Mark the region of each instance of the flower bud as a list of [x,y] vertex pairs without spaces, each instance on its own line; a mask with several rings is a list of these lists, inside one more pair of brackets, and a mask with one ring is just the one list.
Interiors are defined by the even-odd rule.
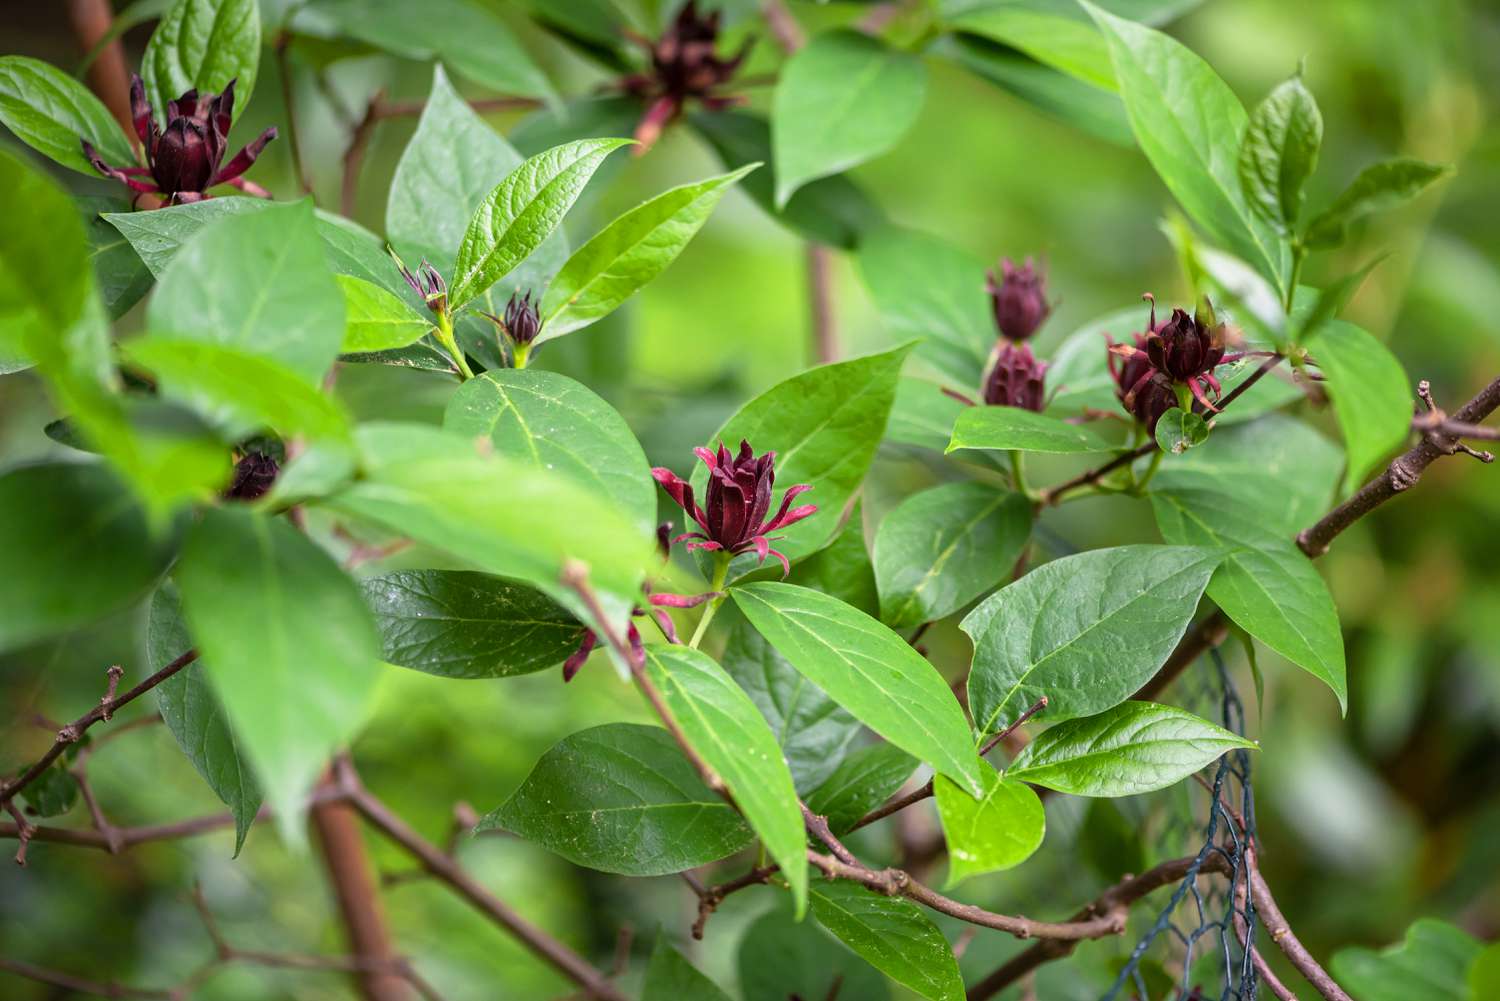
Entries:
[[688,0],[658,40],[653,41],[632,34],[631,38],[644,48],[650,63],[649,70],[625,76],[618,84],[624,92],[647,102],[647,111],[636,130],[637,156],[649,148],[668,124],[682,113],[689,100],[697,100],[712,111],[736,104],[736,98],[718,93],[731,79],[747,55],[753,39],[747,40],[736,54],[726,57],[718,55],[721,12],[717,10],[699,13],[696,0]]
[[1182,308],[1174,308],[1170,319],[1158,328],[1155,321],[1154,299],[1151,299],[1151,327],[1146,340],[1146,350],[1153,366],[1176,381],[1185,382],[1195,377],[1211,373],[1224,357],[1223,328],[1213,323],[1211,304],[1207,311],[1208,323],[1203,323],[1204,312],[1192,317]]
[[432,313],[440,315],[447,311],[446,285],[441,275],[423,257],[415,274],[411,271],[393,249],[388,246],[387,250],[407,284],[424,302]]
[[529,344],[534,341],[540,329],[540,319],[537,307],[532,301],[529,290],[524,296],[518,292],[513,293],[507,305],[504,323],[504,330],[515,344]]
[[998,281],[993,270],[988,273],[987,290],[991,297],[996,325],[1003,336],[1014,341],[1022,341],[1031,337],[1049,315],[1051,308],[1045,297],[1045,276],[1035,268],[1030,258],[1019,268],[1008,258],[1001,262],[1002,274]]
[[236,465],[231,483],[222,495],[227,499],[248,501],[257,499],[269,492],[279,472],[279,466],[272,456],[257,451],[246,454]]
[[1016,407],[1041,413],[1046,404],[1044,382],[1048,363],[1036,360],[1028,345],[1002,341],[995,348],[983,383],[983,399],[985,404]]

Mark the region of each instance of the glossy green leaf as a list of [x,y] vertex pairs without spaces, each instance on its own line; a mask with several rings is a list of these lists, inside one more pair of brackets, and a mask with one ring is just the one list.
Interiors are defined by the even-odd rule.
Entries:
[[1385,345],[1363,329],[1344,321],[1329,321],[1306,344],[1326,380],[1321,384],[1332,400],[1347,452],[1345,490],[1353,490],[1384,460],[1404,444],[1409,436],[1412,407],[1412,384],[1400,362]]
[[86,624],[138,601],[165,570],[173,552],[168,540],[152,536],[145,511],[107,468],[98,464],[71,463],[23,466],[0,475],[0,608],[0,650],[9,650]]
[[627,423],[613,407],[584,385],[564,375],[537,369],[507,369],[488,372],[463,384],[449,400],[444,419],[444,429],[466,436],[484,438],[502,456],[568,477],[598,497],[607,499],[643,533],[654,529],[657,511],[656,489],[645,454]]
[[560,223],[606,155],[630,142],[624,139],[585,139],[553,148],[528,159],[511,171],[481,202],[468,225],[458,251],[451,296],[453,307],[461,306],[497,282],[537,250]]
[[817,685],[797,671],[747,620],[738,615],[727,636],[720,662],[751,699],[771,727],[799,792],[809,793],[836,768],[845,751],[860,730],[861,724]]
[[1061,419],[1015,407],[1001,406],[975,406],[966,408],[958,415],[947,452],[965,449],[990,449],[1062,453],[1087,453],[1108,451],[1117,447],[1089,426],[1068,423]]
[[[220,701],[209,682],[205,666],[199,660],[158,685],[154,691],[157,708],[174,739],[201,776],[234,816],[236,833],[235,854],[239,853],[261,804],[261,793],[250,766],[244,757]],[[192,648],[194,643],[182,618],[178,590],[170,580],[160,585],[152,600],[147,635],[147,649],[150,667],[158,670]]]
[[153,276],[129,242],[118,230],[102,217],[101,212],[127,207],[128,203],[120,199],[96,197],[77,198],[78,207],[83,217],[89,244],[89,255],[96,286],[110,318],[118,319],[139,302],[153,285]]
[[1243,190],[1250,206],[1283,235],[1291,235],[1298,221],[1304,200],[1303,188],[1316,167],[1323,134],[1323,121],[1315,99],[1299,74],[1277,86],[1251,113],[1241,149],[1238,169]]
[[835,30],[816,35],[784,64],[772,98],[771,122],[778,206],[785,206],[792,195],[807,182],[838,173],[890,150],[915,122],[925,99],[926,71],[918,56],[890,47],[875,37],[851,30]]
[[304,799],[333,752],[357,732],[379,676],[379,638],[355,583],[342,572],[330,556],[286,522],[244,509],[212,508],[190,532],[175,573],[189,630],[241,751],[249,759],[285,837],[299,840]]
[[646,671],[689,744],[720,778],[790,885],[799,917],[805,912],[807,892],[806,833],[796,791],[776,738],[749,697],[722,668],[700,651],[678,645],[646,647]]
[[439,676],[462,679],[512,677],[558,666],[580,646],[585,630],[575,617],[545,595],[529,587],[486,574],[454,570],[408,570],[389,573],[361,582],[361,588],[382,637],[384,661]]
[[1031,503],[1024,497],[984,483],[948,483],[910,496],[882,520],[875,542],[875,569],[881,597],[881,620],[894,629],[910,628],[948,616],[1007,579],[1029,538],[1031,527]]
[[706,787],[664,728],[614,722],[572,734],[552,747],[508,800],[479,823],[478,830],[502,828],[538,844],[581,866],[632,876],[654,876],[679,872],[732,855],[753,841],[752,831],[726,801]]
[[1203,444],[1209,438],[1209,427],[1201,415],[1195,412],[1173,407],[1164,413],[1158,421],[1154,436],[1158,449],[1170,455],[1178,455],[1193,447]]
[[150,336],[129,341],[121,347],[125,358],[155,375],[165,396],[183,402],[225,427],[232,437],[248,432],[272,429],[284,435],[302,434],[317,440],[340,442],[349,440],[351,423],[338,402],[277,361],[230,347],[205,342]]
[[917,760],[899,748],[887,743],[879,743],[856,750],[843,759],[835,770],[806,799],[807,805],[814,813],[825,817],[832,831],[839,836],[846,833],[864,816],[891,798],[910,777],[918,765]]
[[1309,246],[1317,248],[1333,247],[1343,242],[1348,224],[1375,212],[1386,211],[1399,206],[1416,197],[1429,185],[1451,173],[1451,168],[1408,158],[1395,158],[1369,166],[1326,208],[1308,224],[1304,239]]
[[[750,173],[741,184],[742,190],[776,221],[814,242],[852,250],[867,234],[883,222],[882,210],[861,187],[840,173],[805,184],[779,209],[775,199],[775,170],[767,169]],[[752,163],[770,164],[773,158],[769,123],[764,118],[737,108],[691,115],[691,124],[717,152],[725,167],[733,169]]]
[[875,573],[864,539],[862,504],[857,500],[849,513],[844,526],[825,548],[800,561],[786,579],[792,583],[811,588],[835,597],[872,616],[878,616],[879,602]]
[[1108,40],[1116,78],[1138,143],[1174,197],[1213,240],[1245,260],[1278,289],[1283,288],[1287,251],[1271,226],[1248,207],[1239,179],[1238,163],[1241,138],[1247,126],[1247,116],[1237,97],[1204,60],[1168,35],[1108,13],[1085,0],[1080,0]]
[[20,140],[57,163],[90,176],[99,176],[83,153],[81,140],[88,140],[107,164],[124,167],[136,164],[136,155],[122,128],[99,99],[81,82],[49,63],[21,55],[0,56],[0,121]]
[[793,996],[821,1001],[829,996],[837,983],[838,996],[861,1001],[889,1001],[889,991],[886,979],[865,962],[810,922],[795,922],[789,907],[779,907],[759,916],[740,939],[737,961],[740,989],[744,1001],[784,1001]]
[[691,965],[686,958],[659,935],[654,946],[641,990],[641,1001],[729,1001],[729,997],[706,976]]
[[345,321],[342,295],[331,273],[315,226],[311,203],[306,201],[219,220],[190,238],[173,258],[147,308],[147,322],[155,332],[237,349],[277,360],[312,384],[321,379],[337,355]]
[[797,669],[878,734],[974,791],[980,791],[984,766],[975,753],[967,721],[951,690],[932,665],[887,627],[837,599],[795,585],[761,581],[730,590],[739,608],[763,636]]
[[256,82],[261,49],[261,30],[258,0],[178,0],[161,19],[151,37],[141,61],[141,74],[156,115],[165,124],[166,104],[191,89],[215,93],[221,93],[231,80],[235,81],[235,111],[242,111],[248,104]]
[[188,240],[210,224],[226,217],[255,214],[278,206],[261,199],[250,197],[226,196],[143,212],[121,212],[105,213],[101,216],[125,237],[156,279],[162,279],[171,260]]
[[1208,587],[1209,597],[1236,623],[1267,646],[1329,685],[1338,697],[1341,708],[1346,708],[1345,655],[1336,607],[1321,576],[1288,535],[1269,529],[1264,508],[1222,484],[1185,487],[1171,481],[1152,490],[1153,507],[1162,536],[1172,543],[1223,546],[1227,554]]
[[[0,150],[0,208],[6,221],[0,229],[0,318],[0,357],[37,360],[36,353],[28,345],[55,342],[57,331],[73,328],[83,315],[91,284],[86,237],[76,209],[61,187],[12,153]],[[6,367],[12,371],[26,367],[24,362]]]
[[48,818],[61,815],[69,811],[78,800],[80,787],[76,777],[66,769],[62,763],[58,762],[46,768],[19,793],[26,805],[26,814],[38,818]]
[[960,390],[978,386],[984,361],[997,336],[984,283],[984,262],[936,236],[896,227],[883,227],[866,236],[858,249],[857,262],[864,285],[874,301],[883,324],[899,339],[921,338],[916,353],[950,378],[958,380]]
[[491,8],[463,0],[424,0],[419,5],[399,0],[321,0],[312,12],[320,19],[329,19],[346,35],[395,55],[425,63],[441,61],[461,75],[486,88],[500,93],[542,98],[553,97],[551,84],[529,55],[527,47]]
[[1005,777],[1075,795],[1112,798],[1139,794],[1170,786],[1214,761],[1232,749],[1257,747],[1252,741],[1176,707],[1130,700],[1099,715],[1060,723],[1042,732],[1026,746],[1005,771]]
[[431,318],[418,312],[406,302],[384,288],[363,279],[339,273],[334,277],[343,298],[345,313],[345,326],[340,347],[340,352],[376,352],[404,347],[421,339],[433,326]]
[[1481,944],[1461,928],[1430,918],[1423,918],[1410,925],[1402,944],[1378,951],[1363,947],[1347,947],[1334,954],[1329,970],[1340,985],[1362,1001],[1479,1001],[1483,995],[1470,994],[1466,975],[1481,953]]
[[[819,512],[787,528],[776,548],[794,562],[822,548],[837,527],[839,515],[862,482],[877,449],[891,407],[900,370],[910,347],[904,346],[888,352],[812,368],[777,384],[744,405],[707,442],[714,447],[721,441],[732,447],[747,439],[758,452],[777,452],[776,479],[781,485],[808,484],[814,488],[799,501],[817,503]],[[698,497],[705,497],[706,469],[699,463],[690,476]],[[741,557],[741,566],[754,567],[754,556]]]
[[903,376],[899,380],[886,431],[887,441],[943,452],[951,439],[953,426],[958,416],[968,406],[943,392],[941,384],[918,378]]
[[929,1001],[962,1001],[965,987],[950,946],[938,928],[917,906],[904,898],[884,896],[847,881],[815,882],[811,892],[813,914],[820,924],[873,966]]
[[1120,703],[1156,672],[1184,634],[1203,591],[1222,556],[1217,550],[1191,547],[1131,545],[1080,553],[1046,563],[989,597],[963,620],[961,627],[974,643],[975,652],[968,685],[970,709],[981,733],[997,732],[1043,696],[1048,697],[1045,719],[1058,720],[1094,715]]
[[962,14],[950,22],[955,29],[979,35],[1016,49],[1043,63],[1103,90],[1114,91],[1116,86],[1108,48],[1099,32],[1075,6],[1067,3],[1023,2],[982,6]]
[[672,188],[618,217],[578,249],[563,266],[544,295],[540,309],[543,325],[537,343],[557,337],[588,325],[605,316],[667,268],[706,221],[729,187],[757,166],[752,164],[713,178]]
[[946,885],[950,887],[971,876],[1012,868],[1028,859],[1041,844],[1045,833],[1045,813],[1039,797],[1029,786],[986,769],[984,796],[977,799],[939,775],[934,781],[934,793],[948,848],[949,862]]

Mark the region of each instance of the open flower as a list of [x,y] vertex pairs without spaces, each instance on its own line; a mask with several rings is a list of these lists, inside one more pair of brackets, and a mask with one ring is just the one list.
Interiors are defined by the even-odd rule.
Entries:
[[635,131],[637,156],[652,146],[667,124],[681,114],[690,98],[698,100],[706,107],[716,110],[736,103],[736,98],[718,93],[718,89],[732,78],[747,55],[753,40],[747,40],[738,52],[729,58],[720,57],[716,51],[720,26],[720,10],[699,14],[695,0],[689,0],[679,10],[673,22],[657,41],[631,36],[647,51],[650,61],[650,70],[626,76],[619,84],[626,93],[650,102],[646,113]]
[[1016,407],[1037,412],[1043,411],[1046,402],[1044,380],[1048,364],[1035,358],[1028,345],[1002,340],[995,348],[983,382],[983,399],[985,404]]
[[264,147],[278,134],[273,126],[223,164],[232,119],[235,81],[231,80],[221,94],[199,94],[195,89],[168,103],[166,130],[159,129],[139,75],[132,75],[131,110],[134,127],[145,153],[146,166],[107,166],[87,140],[82,140],[83,153],[101,175],[118,180],[137,193],[160,193],[170,205],[204,200],[208,188],[226,183],[259,197],[269,197],[268,192],[240,176],[253,164]]
[[408,286],[419,296],[433,314],[442,314],[447,312],[447,302],[446,285],[440,273],[423,258],[415,273],[407,267],[394,250],[388,247],[388,252]]
[[1151,303],[1150,326],[1146,336],[1145,349],[1152,366],[1173,381],[1187,385],[1195,398],[1208,412],[1216,409],[1207,398],[1205,386],[1213,392],[1216,399],[1221,394],[1221,388],[1212,370],[1223,361],[1225,353],[1224,328],[1215,321],[1211,305],[1204,299],[1204,308],[1192,316],[1180,308],[1175,308],[1170,319],[1158,327],[1156,323],[1154,298],[1148,293],[1145,298]]
[[1032,259],[1028,257],[1022,266],[1018,267],[1007,257],[1001,263],[1001,275],[998,279],[993,269],[988,274],[986,289],[991,297],[995,321],[1001,335],[1014,341],[1023,341],[1032,336],[1050,314],[1051,308],[1045,297],[1045,275],[1033,265]]
[[742,440],[738,454],[733,456],[721,441],[717,453],[701,446],[694,451],[710,470],[706,493],[706,510],[695,503],[693,487],[666,468],[654,467],[651,474],[702,531],[685,533],[672,541],[690,540],[687,548],[726,552],[732,555],[754,551],[762,562],[769,554],[779,558],[786,574],[791,570],[787,558],[770,546],[770,533],[789,526],[815,513],[818,507],[809,504],[791,508],[791,502],[812,487],[804,483],[787,488],[777,513],[768,519],[774,481],[774,451],[755,456],[749,443]]
[[1161,415],[1179,404],[1170,378],[1153,367],[1146,346],[1148,342],[1147,334],[1135,334],[1133,346],[1108,341],[1108,364],[1110,373],[1116,385],[1116,394],[1125,410],[1152,434]]

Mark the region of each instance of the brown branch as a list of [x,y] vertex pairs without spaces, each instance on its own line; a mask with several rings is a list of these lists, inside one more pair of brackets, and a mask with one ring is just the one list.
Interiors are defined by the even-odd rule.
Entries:
[[164,1001],[176,1001],[177,996],[171,990],[129,986],[112,981],[104,982],[96,981],[17,960],[0,957],[0,970],[77,994],[119,999],[160,999]]
[[[87,81],[90,89],[106,106],[132,144],[139,145],[131,114],[129,92],[129,73],[121,41],[116,37],[101,47],[87,70]],[[109,0],[67,0],[67,14],[82,52],[87,56],[110,33],[113,22],[113,14]]]
[[352,219],[356,210],[359,175],[365,153],[379,118],[378,114],[384,95],[384,91],[377,91],[368,104],[364,115],[352,131],[349,145],[344,153],[342,163],[340,205],[342,215]]
[[699,899],[698,913],[691,930],[694,940],[702,940],[707,921],[727,896],[751,886],[767,884],[779,868],[774,865],[754,867],[744,875],[720,884],[706,887],[697,878],[686,872],[681,874]]
[[[1325,553],[1332,540],[1360,519],[1385,502],[1415,486],[1428,466],[1441,457],[1465,450],[1457,436],[1433,429],[1414,447],[1393,460],[1384,472],[1364,486],[1351,497],[1297,536],[1297,544],[1310,558]],[[1460,425],[1476,425],[1500,407],[1500,378],[1497,378],[1461,407],[1453,416]],[[1430,392],[1425,381],[1419,386],[1419,392]]]
[[785,5],[784,0],[765,0],[762,6],[762,12],[772,36],[782,50],[790,54],[801,48],[805,41],[805,36],[800,25]]
[[305,167],[301,149],[290,68],[289,49],[293,37],[290,32],[282,31],[276,37],[273,48],[278,69],[287,121],[288,138],[294,171],[303,194],[311,195],[313,190],[310,178]]
[[1266,930],[1272,940],[1302,976],[1328,1001],[1353,1001],[1349,996],[1318,963],[1297,937],[1277,905],[1266,883],[1260,873],[1253,846],[1246,850],[1251,895],[1256,911],[1263,917]]
[[808,243],[806,247],[806,266],[810,306],[810,319],[815,363],[826,364],[838,360],[837,330],[832,269],[832,252],[828,247],[815,243]]

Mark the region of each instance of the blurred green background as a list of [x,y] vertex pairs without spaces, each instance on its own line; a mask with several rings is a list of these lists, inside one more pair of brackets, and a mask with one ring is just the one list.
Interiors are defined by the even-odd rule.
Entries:
[[[1264,654],[1265,696],[1258,710],[1238,650],[1225,647],[1250,707],[1263,866],[1284,910],[1314,954],[1396,940],[1417,916],[1443,916],[1486,940],[1500,934],[1500,549],[1500,471],[1460,458],[1435,464],[1417,489],[1344,534],[1322,563],[1341,611],[1349,654],[1348,718],[1321,684]],[[1306,59],[1306,78],[1322,106],[1327,133],[1309,204],[1325,203],[1362,166],[1394,152],[1457,165],[1457,175],[1406,210],[1379,219],[1333,259],[1315,259],[1303,279],[1314,284],[1390,250],[1346,314],[1379,337],[1451,408],[1500,371],[1500,130],[1493,121],[1500,84],[1500,8],[1477,0],[1209,0],[1170,25],[1251,104]],[[1164,302],[1186,291],[1160,223],[1171,201],[1138,151],[1093,138],[944,60],[929,59],[930,86],[922,119],[895,151],[853,172],[895,222],[933,232],[988,261],[1001,255],[1045,257],[1058,307],[1039,340],[1041,354],[1093,317],[1133,303],[1148,289]],[[737,405],[812,361],[803,243],[734,191],[675,265],[618,315],[543,350],[537,362],[584,379],[626,414],[653,462],[687,472],[690,453]],[[6,956],[131,983],[172,984],[212,951],[187,897],[198,880],[232,941],[246,948],[336,952],[343,943],[315,856],[260,826],[234,862],[230,834],[148,846],[120,855],[35,843],[26,870],[0,865],[0,947]],[[637,699],[599,659],[565,688],[555,671],[516,680],[457,682],[394,669],[354,754],[369,786],[433,840],[446,838],[456,801],[485,812],[501,802],[556,739],[596,722],[645,718]],[[509,836],[461,840],[462,859],[505,900],[606,966],[619,925],[631,923],[638,939],[626,984],[638,978],[658,926],[721,984],[733,986],[740,932],[778,896],[767,888],[735,896],[711,922],[705,943],[687,940],[696,900],[678,879],[628,880],[582,870]],[[430,880],[393,885],[384,900],[399,946],[448,998],[551,998],[569,986]],[[51,738],[34,718],[72,719],[99,698],[107,664],[122,663],[128,681],[145,676],[141,609],[103,628],[0,661],[0,768],[14,770],[42,753]],[[1042,918],[1065,916],[1112,880],[1092,863],[1140,857],[1128,824],[1099,848],[1101,820],[1056,797],[1043,850],[1022,869],[965,883],[960,897]],[[300,130],[321,206],[336,207],[347,129],[318,76],[347,108],[360,109],[377,86],[410,99],[426,94],[431,67],[375,55],[323,63],[329,52],[294,44],[291,56]],[[218,810],[218,804],[161,727],[129,731],[94,755],[90,774],[105,809],[118,824],[154,823]],[[669,185],[719,172],[719,160],[693,133],[677,126],[645,158],[618,160],[568,222],[575,245],[604,219]],[[338,389],[360,416],[437,418],[452,382],[414,371],[348,366]],[[1145,503],[1100,497],[1046,512],[1043,536],[1076,548],[1157,540]],[[41,433],[51,415],[38,380],[24,374],[0,378],[0,463],[30,460],[62,449]],[[60,4],[5,4],[3,48],[71,67],[80,56]],[[350,997],[344,976],[238,967],[214,977],[203,998]],[[1039,998],[1096,997],[1136,937],[1083,944],[1073,960],[1046,968],[1036,988]],[[855,355],[892,342],[847,256],[835,255],[835,295],[840,351]],[[416,119],[379,124],[364,168],[356,219],[379,232],[388,180]],[[954,473],[891,449],[878,458],[863,505],[869,526],[905,494]],[[589,63],[506,11],[565,95],[587,94],[605,78]],[[235,144],[286,117],[268,48],[254,102],[236,121]],[[283,198],[295,193],[284,128],[251,175]],[[978,977],[1021,944],[982,932],[963,954],[965,974]],[[858,5],[793,3],[805,26],[848,22]],[[936,660],[957,671],[964,641],[952,626],[931,635]],[[0,997],[66,997],[0,973]],[[1122,806],[1128,818],[1171,816],[1171,796]],[[874,858],[894,853],[891,831],[877,826],[860,846]],[[780,55],[762,37],[745,73],[773,71]],[[489,119],[502,132],[535,128],[516,112]],[[406,860],[371,841],[380,866],[397,873]],[[72,174],[61,179],[81,193],[113,191]],[[149,25],[124,36],[134,66]],[[1168,696],[1189,703],[1198,682],[1191,676]],[[1303,415],[1334,436],[1330,418],[1302,404]],[[1162,837],[1151,834],[1146,863],[1166,855]],[[81,806],[59,823],[87,824]],[[764,109],[770,88],[746,91]]]

